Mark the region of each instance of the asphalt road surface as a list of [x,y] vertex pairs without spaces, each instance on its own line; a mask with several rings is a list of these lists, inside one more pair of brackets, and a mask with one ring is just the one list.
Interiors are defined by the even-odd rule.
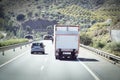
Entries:
[[28,49],[28,47],[22,52],[20,52],[21,54],[15,58],[7,62],[2,66],[0,68],[0,80],[120,80],[120,67],[117,66],[111,63],[107,60],[97,55],[92,52],[80,47],[80,53],[77,59],[78,60],[56,60],[54,54],[54,47],[51,41],[47,40],[45,41],[43,41],[45,45],[45,53],[47,54],[30,54],[30,46]]

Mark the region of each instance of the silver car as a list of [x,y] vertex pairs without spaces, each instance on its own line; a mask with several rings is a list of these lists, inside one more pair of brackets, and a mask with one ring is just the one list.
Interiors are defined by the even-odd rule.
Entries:
[[40,42],[35,42],[37,43],[32,43],[31,50],[31,54],[36,53],[40,53],[45,54],[45,51],[44,46],[42,42],[38,43]]

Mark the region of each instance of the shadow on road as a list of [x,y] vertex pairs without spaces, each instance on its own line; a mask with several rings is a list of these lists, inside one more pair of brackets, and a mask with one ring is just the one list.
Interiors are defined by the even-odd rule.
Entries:
[[96,62],[100,61],[95,59],[89,58],[80,58],[74,59],[66,58],[62,58],[64,59],[60,59],[60,61],[71,61],[80,62],[78,61],[87,62]]
[[94,59],[90,58],[78,58],[79,61],[86,62],[98,62],[99,60]]
[[48,53],[43,54],[41,53],[35,53],[30,55],[48,55]]
[[78,62],[78,60],[76,59],[64,58],[59,60],[62,61],[74,61]]

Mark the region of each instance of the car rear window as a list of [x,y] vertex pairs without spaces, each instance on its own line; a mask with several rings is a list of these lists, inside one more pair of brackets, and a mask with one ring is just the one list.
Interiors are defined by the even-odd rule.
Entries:
[[43,47],[43,43],[33,43],[32,46],[38,46]]

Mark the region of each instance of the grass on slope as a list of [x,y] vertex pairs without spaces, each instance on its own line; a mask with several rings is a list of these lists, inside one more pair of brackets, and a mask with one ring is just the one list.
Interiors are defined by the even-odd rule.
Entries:
[[2,41],[0,43],[0,47],[7,46],[11,45],[16,44],[27,42],[28,42],[28,39],[8,39],[10,40]]

